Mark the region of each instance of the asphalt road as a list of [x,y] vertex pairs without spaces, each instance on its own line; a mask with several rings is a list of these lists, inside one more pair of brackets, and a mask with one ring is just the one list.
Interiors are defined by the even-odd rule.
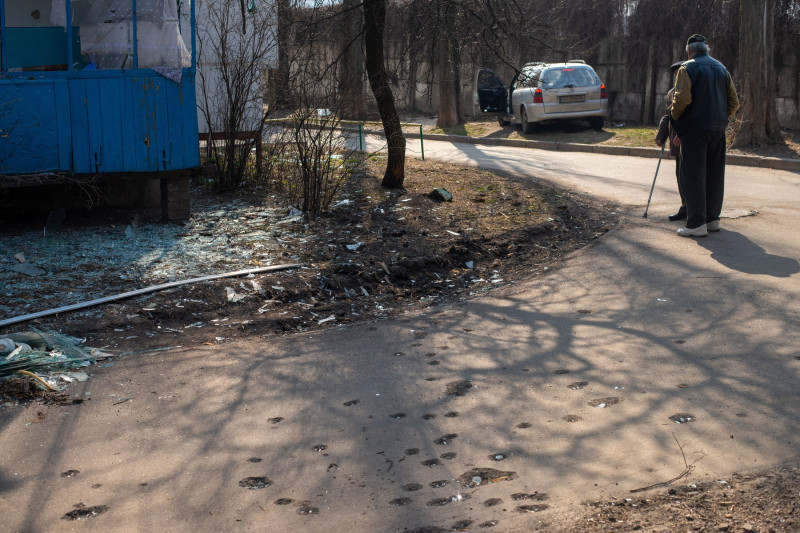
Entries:
[[[797,458],[800,432],[800,269],[800,174],[729,166],[725,208],[757,211],[757,215],[722,219],[722,231],[703,239],[679,238],[665,216],[677,207],[672,161],[664,161],[647,220],[641,217],[657,161],[652,159],[425,142],[426,157],[490,167],[539,178],[619,203],[625,221],[596,245],[573,254],[562,269],[469,301],[387,321],[277,339],[255,338],[227,345],[190,347],[124,359],[71,391],[91,400],[79,406],[0,410],[0,506],[6,531],[400,531],[421,527],[470,528],[496,521],[495,531],[545,530],[589,500],[630,496],[630,490],[669,480],[691,465],[694,471],[680,484],[761,469]],[[103,514],[76,522],[61,517],[77,505],[109,507]],[[263,488],[250,490],[239,485],[248,478],[264,476]]]

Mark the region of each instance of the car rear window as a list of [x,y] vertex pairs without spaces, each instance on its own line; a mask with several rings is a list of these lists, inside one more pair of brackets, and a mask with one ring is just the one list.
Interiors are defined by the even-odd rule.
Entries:
[[595,72],[590,67],[582,66],[565,66],[546,69],[541,76],[541,85],[543,89],[557,89],[570,86],[577,87],[584,87],[601,84]]

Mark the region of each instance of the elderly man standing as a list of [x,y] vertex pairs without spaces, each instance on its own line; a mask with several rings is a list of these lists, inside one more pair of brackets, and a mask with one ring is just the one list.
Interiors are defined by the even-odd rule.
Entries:
[[739,106],[738,98],[730,75],[724,65],[708,55],[709,48],[705,37],[696,33],[688,39],[686,50],[689,59],[678,70],[671,111],[672,123],[678,137],[681,154],[681,189],[686,204],[687,214],[686,227],[679,229],[678,234],[685,237],[704,237],[710,232],[719,231],[719,219],[723,203],[726,144],[725,131],[729,119]]

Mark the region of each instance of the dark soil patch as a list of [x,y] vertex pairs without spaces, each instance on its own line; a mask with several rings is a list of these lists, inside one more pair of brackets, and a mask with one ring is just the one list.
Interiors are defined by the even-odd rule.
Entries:
[[239,481],[239,486],[245,488],[252,490],[262,489],[269,487],[272,483],[272,481],[265,477],[248,477]]
[[468,390],[472,388],[472,384],[467,381],[462,380],[458,381],[454,381],[447,384],[446,389],[446,394],[449,396],[461,396],[465,395]]
[[93,518],[108,511],[108,507],[104,505],[86,507],[84,503],[78,503],[73,510],[66,513],[62,517],[63,519],[70,520],[78,520],[86,518]]
[[84,399],[76,399],[57,391],[51,391],[45,390],[38,386],[34,380],[26,378],[8,378],[0,381],[0,402],[10,403],[29,404],[34,402],[46,405],[68,405],[82,403]]

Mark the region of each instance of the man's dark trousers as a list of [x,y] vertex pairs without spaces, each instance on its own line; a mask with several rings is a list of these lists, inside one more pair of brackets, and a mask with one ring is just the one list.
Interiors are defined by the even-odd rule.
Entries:
[[681,146],[681,167],[680,172],[681,188],[687,208],[687,228],[695,228],[711,221],[718,220],[721,212],[724,193],[725,156],[726,152],[724,131],[701,131],[699,132],[687,132],[680,136]]

